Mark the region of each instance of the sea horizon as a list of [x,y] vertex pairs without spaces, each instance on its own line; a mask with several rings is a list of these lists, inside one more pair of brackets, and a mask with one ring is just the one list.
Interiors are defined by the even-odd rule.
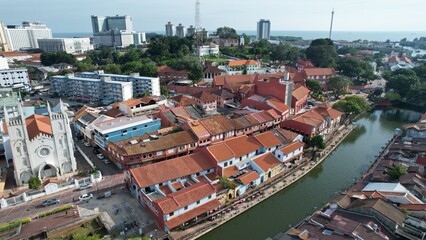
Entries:
[[[340,40],[353,41],[361,39],[361,40],[376,41],[384,41],[388,40],[393,41],[399,41],[404,38],[407,38],[407,40],[411,41],[416,38],[426,37],[426,31],[333,31],[331,39],[334,40]],[[271,36],[280,36],[301,37],[305,40],[311,40],[321,38],[328,38],[329,34],[329,31],[316,31],[294,30],[278,30],[276,31],[271,31]],[[88,37],[93,36],[93,32],[54,32],[52,37]],[[256,35],[256,30],[238,30],[237,33],[239,34]],[[164,31],[144,31],[147,33],[154,33],[162,35],[164,34]],[[211,33],[214,31],[209,31],[207,32]]]

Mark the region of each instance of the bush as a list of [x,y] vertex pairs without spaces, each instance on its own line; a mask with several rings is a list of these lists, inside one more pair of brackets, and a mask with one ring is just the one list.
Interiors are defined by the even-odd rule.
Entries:
[[30,190],[31,189],[36,189],[40,187],[41,186],[41,182],[40,179],[36,178],[38,177],[31,176],[28,182]]
[[18,227],[21,223],[24,224],[29,223],[31,219],[29,218],[25,218],[17,220],[16,221],[5,224],[0,226],[0,232],[1,232],[14,228]]
[[42,213],[41,213],[37,216],[40,218],[54,214],[60,212],[68,210],[74,207],[72,206],[74,205],[69,204],[58,208],[56,208],[50,211]]

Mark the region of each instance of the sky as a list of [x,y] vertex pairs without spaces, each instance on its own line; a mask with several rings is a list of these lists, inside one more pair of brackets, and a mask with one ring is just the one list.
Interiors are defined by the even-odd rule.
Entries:
[[[292,31],[328,31],[330,25],[331,11],[335,9],[333,31],[426,31],[426,19],[423,14],[426,9],[426,0],[285,0],[216,0],[212,1],[200,0],[200,6],[201,26],[211,31],[223,26],[234,27],[237,31],[250,30],[255,31],[258,19],[269,19],[271,23],[271,31],[287,30]],[[6,24],[19,24],[23,21],[39,21],[44,23],[55,32],[92,32],[90,15],[108,16],[115,15],[128,15],[132,17],[134,30],[147,32],[154,31],[164,31],[164,26],[169,20],[175,25],[181,23],[187,27],[194,25],[195,13],[195,0],[36,0],[0,0],[0,20]]]

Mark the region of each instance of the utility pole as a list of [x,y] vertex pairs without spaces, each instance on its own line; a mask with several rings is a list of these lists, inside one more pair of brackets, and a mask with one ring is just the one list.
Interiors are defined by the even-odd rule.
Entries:
[[334,8],[333,8],[331,16],[331,21],[330,25],[329,38],[331,41],[332,30],[333,24],[334,12]]

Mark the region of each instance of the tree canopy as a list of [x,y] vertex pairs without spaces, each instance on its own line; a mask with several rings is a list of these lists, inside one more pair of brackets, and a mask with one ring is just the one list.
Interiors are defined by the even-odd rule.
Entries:
[[405,98],[411,89],[415,88],[419,83],[419,79],[416,74],[416,72],[410,69],[398,69],[390,74],[390,76],[388,76],[386,87],[388,91],[391,90],[398,93],[403,98]]
[[193,80],[197,81],[201,79],[203,75],[203,69],[202,65],[198,59],[194,56],[190,55],[187,55],[179,59],[169,61],[168,64],[171,67],[176,70],[189,70],[189,73],[190,72],[188,77],[192,80]]
[[307,144],[310,147],[322,149],[324,149],[326,146],[325,142],[322,136],[320,135],[316,135],[310,139]]
[[340,76],[333,76],[335,77],[330,77],[327,83],[328,85],[329,90],[331,90],[335,96],[337,98],[346,92],[346,89],[349,84],[349,83],[347,80]]
[[402,175],[407,174],[407,168],[400,164],[397,164],[391,167],[389,172],[388,172],[391,177],[395,179],[399,179]]
[[230,38],[234,39],[239,37],[239,36],[236,31],[236,30],[230,27],[224,26],[225,27],[221,27],[217,28],[216,33],[220,38]]
[[338,60],[337,64],[337,68],[340,72],[342,74],[350,78],[355,80],[360,83],[364,83],[369,80],[373,80],[375,76],[371,65],[365,62],[353,57],[343,57]]
[[312,41],[310,45],[306,50],[306,57],[311,60],[314,65],[318,67],[333,67],[335,63],[337,56],[336,50],[333,42],[329,39],[317,39]]
[[357,96],[353,95],[355,96],[349,96],[342,100],[337,101],[333,106],[333,108],[339,111],[343,112],[347,114],[358,114],[362,112],[363,111],[370,109],[370,108],[367,102],[363,97]]
[[311,96],[315,98],[319,96],[320,93],[321,95],[322,89],[322,88],[321,84],[317,81],[309,79],[306,80],[306,84],[307,88],[311,91]]
[[76,63],[76,59],[74,56],[63,51],[59,51],[54,53],[52,52],[43,52],[40,57],[40,58],[42,65],[46,66],[50,66],[54,64],[61,63],[65,63],[73,65]]

